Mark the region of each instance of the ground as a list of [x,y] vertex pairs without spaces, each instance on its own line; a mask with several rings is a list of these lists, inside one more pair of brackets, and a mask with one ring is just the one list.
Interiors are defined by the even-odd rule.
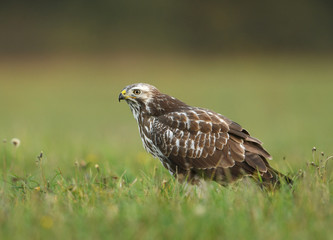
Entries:
[[[333,153],[332,144],[333,120],[332,103],[333,77],[332,58],[321,56],[253,56],[210,58],[204,57],[199,60],[187,57],[170,57],[161,59],[97,57],[53,57],[0,60],[0,157],[1,161],[0,204],[0,239],[87,239],[98,238],[131,239],[155,239],[159,238],[192,239],[332,239],[333,233],[331,225],[333,221],[332,178],[333,161],[329,157]],[[207,183],[199,188],[178,184],[157,161],[144,152],[135,121],[127,105],[117,101],[120,89],[133,82],[147,82],[191,105],[209,108],[226,116],[239,123],[253,135],[264,142],[264,147],[273,155],[272,166],[295,179],[293,190],[283,185],[279,191],[271,192],[262,191],[249,180],[241,181],[227,187],[222,187],[214,183]],[[11,142],[11,138],[18,138],[21,144],[15,147]]]

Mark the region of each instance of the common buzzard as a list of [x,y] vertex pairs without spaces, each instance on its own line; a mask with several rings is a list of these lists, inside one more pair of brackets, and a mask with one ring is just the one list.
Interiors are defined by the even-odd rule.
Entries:
[[197,107],[192,107],[177,99],[168,95],[161,93],[156,87],[143,83],[139,83],[127,86],[122,90],[119,96],[119,100],[126,100],[138,124],[140,135],[145,149],[156,158],[160,160],[164,167],[168,169],[171,174],[181,181],[186,180],[191,183],[196,184],[202,179],[210,179],[222,184],[235,180],[247,175],[253,176],[256,179],[265,184],[275,184],[279,183],[280,176],[290,183],[291,180],[272,168],[266,160],[272,157],[262,146],[262,142],[254,137],[250,136],[249,132],[236,123],[230,120],[224,116],[211,110]]

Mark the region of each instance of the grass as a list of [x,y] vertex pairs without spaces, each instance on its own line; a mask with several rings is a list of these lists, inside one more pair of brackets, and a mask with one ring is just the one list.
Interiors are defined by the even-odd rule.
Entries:
[[[184,239],[329,239],[333,237],[332,170],[332,150],[333,114],[331,109],[333,82],[332,62],[329,58],[299,57],[269,57],[214,59],[197,60],[181,58],[172,58],[160,60],[138,59],[56,59],[0,62],[0,139],[8,140],[0,143],[1,174],[0,191],[0,239],[90,239],[95,238],[134,239],[154,239],[161,238]],[[267,149],[273,156],[272,166],[297,178],[292,192],[286,185],[276,192],[263,192],[250,181],[244,180],[224,188],[212,182],[199,187],[179,185],[158,162],[143,151],[136,124],[127,106],[116,101],[121,88],[133,82],[149,82],[192,105],[210,108],[227,116],[239,123],[264,142]],[[11,138],[19,138],[22,142],[17,148],[11,142]],[[318,151],[310,151],[314,145]]]

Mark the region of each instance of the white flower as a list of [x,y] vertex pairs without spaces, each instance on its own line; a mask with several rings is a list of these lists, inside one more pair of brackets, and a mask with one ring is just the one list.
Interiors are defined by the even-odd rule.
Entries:
[[11,141],[11,143],[15,146],[13,147],[17,147],[16,148],[20,146],[20,140],[17,138],[13,138]]

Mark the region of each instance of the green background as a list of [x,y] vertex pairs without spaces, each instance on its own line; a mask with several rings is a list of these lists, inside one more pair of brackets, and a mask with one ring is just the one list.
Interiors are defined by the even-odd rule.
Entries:
[[[0,4],[0,178],[0,239],[255,239],[331,239],[333,218],[332,189],[333,120],[332,101],[333,82],[332,31],[332,3],[324,1],[269,2],[265,1],[228,3],[224,1],[121,1],[72,1],[49,2],[5,2]],[[248,180],[241,181],[224,188],[214,183],[206,183],[199,187],[178,184],[159,163],[144,151],[135,121],[126,103],[118,103],[118,96],[123,87],[136,82],[146,82],[190,105],[212,109],[239,123],[254,136],[260,139],[273,158],[270,162],[273,167],[295,179],[293,190],[283,184],[279,191],[266,192]],[[10,142],[14,138],[20,139],[21,145],[17,148]],[[36,158],[42,150],[42,159]]]

